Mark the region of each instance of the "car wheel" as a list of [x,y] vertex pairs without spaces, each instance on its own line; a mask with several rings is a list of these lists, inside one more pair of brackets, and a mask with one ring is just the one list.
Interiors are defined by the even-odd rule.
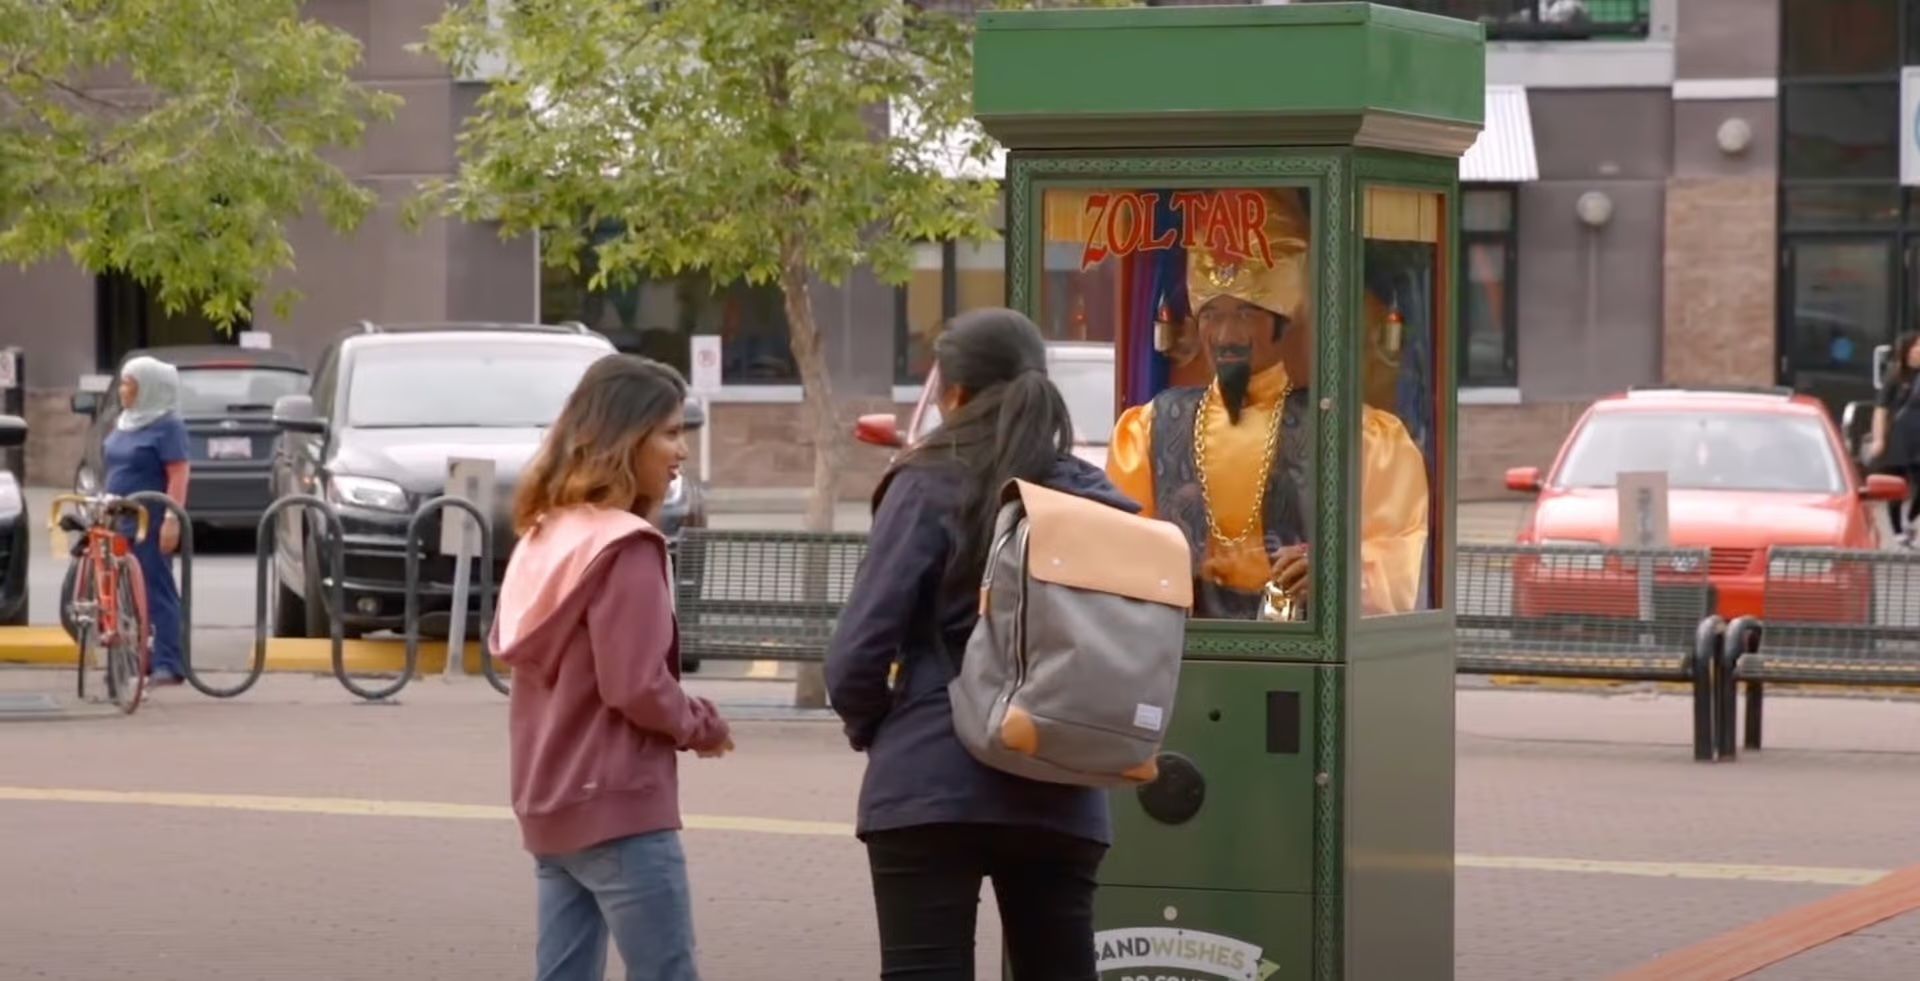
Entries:
[[6,617],[2,625],[22,627],[30,625],[30,592],[28,587],[23,584],[17,607],[10,616]]
[[58,614],[61,625],[68,637],[77,643],[79,638],[78,626],[72,619],[70,609],[78,572],[80,565],[77,559],[68,563],[59,591]]
[[331,620],[327,607],[328,596],[319,569],[319,558],[318,551],[310,541],[302,560],[305,590],[308,601],[302,604],[305,637],[323,640],[331,637]]
[[269,596],[274,608],[269,612],[272,635],[278,638],[296,638],[305,636],[306,622],[305,603],[297,593],[279,577],[277,558],[269,561]]

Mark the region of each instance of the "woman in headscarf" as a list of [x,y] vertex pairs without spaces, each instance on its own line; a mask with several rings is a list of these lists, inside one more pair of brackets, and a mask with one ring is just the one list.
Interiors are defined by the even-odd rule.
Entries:
[[[130,359],[122,369],[119,385],[121,411],[104,445],[107,493],[122,496],[143,492],[162,492],[184,508],[189,476],[189,441],[186,427],[178,413],[178,373],[173,365],[145,356]],[[134,547],[147,591],[147,605],[153,640],[149,686],[178,685],[185,677],[185,667],[181,651],[180,597],[172,572],[170,554],[177,549],[180,531],[175,517],[157,506],[150,506],[150,527],[158,530]]]

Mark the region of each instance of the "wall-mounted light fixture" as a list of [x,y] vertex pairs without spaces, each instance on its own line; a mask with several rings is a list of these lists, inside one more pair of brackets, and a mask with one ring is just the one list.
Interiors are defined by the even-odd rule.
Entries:
[[1753,141],[1752,126],[1742,117],[1731,117],[1722,121],[1716,132],[1716,141],[1720,150],[1726,155],[1735,156],[1744,153],[1751,145]]
[[1602,191],[1583,192],[1576,202],[1576,213],[1580,221],[1591,228],[1597,229],[1609,223],[1613,214],[1614,203],[1609,195]]

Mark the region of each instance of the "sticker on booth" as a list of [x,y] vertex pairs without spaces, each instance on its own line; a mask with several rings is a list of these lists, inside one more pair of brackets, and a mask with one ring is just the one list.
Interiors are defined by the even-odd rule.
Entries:
[[1103,981],[1266,981],[1276,978],[1280,965],[1264,958],[1261,947],[1234,938],[1181,928],[1149,927],[1101,931],[1096,934],[1097,969]]

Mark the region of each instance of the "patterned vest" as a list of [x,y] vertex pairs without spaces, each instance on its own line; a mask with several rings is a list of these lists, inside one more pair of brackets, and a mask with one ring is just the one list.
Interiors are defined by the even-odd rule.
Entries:
[[[1165,390],[1153,400],[1150,453],[1154,484],[1154,506],[1157,516],[1181,528],[1192,548],[1195,577],[1195,617],[1250,620],[1257,618],[1261,599],[1260,592],[1247,592],[1209,581],[1198,575],[1209,546],[1208,521],[1194,453],[1194,421],[1208,389],[1193,387]],[[1307,516],[1311,514],[1311,484],[1307,478],[1308,440],[1305,422],[1308,396],[1304,390],[1293,390],[1284,407],[1278,461],[1272,467],[1262,509],[1263,544],[1270,557],[1282,547],[1306,543]],[[1242,464],[1249,479],[1259,471],[1260,461],[1249,459]]]

